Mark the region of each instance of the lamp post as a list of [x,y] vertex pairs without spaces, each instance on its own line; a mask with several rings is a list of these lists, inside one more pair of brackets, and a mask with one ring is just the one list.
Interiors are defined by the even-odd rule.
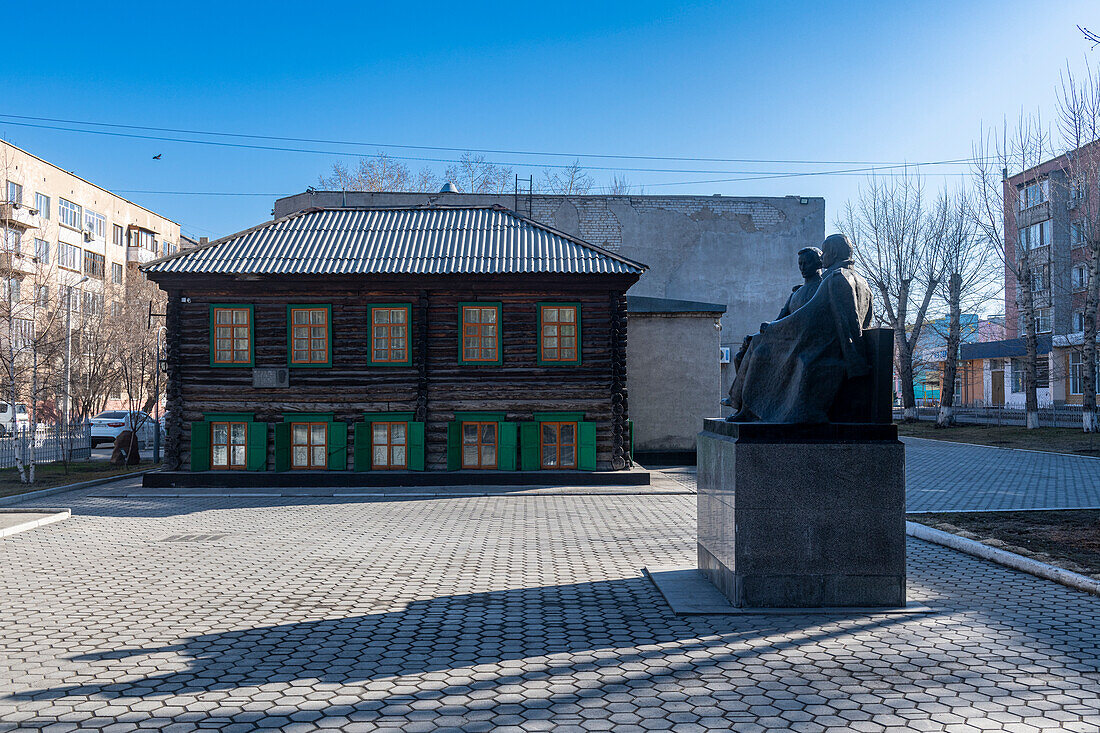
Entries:
[[153,453],[153,459],[154,463],[160,463],[160,443],[161,421],[164,418],[160,408],[160,381],[162,352],[161,345],[161,337],[162,333],[166,332],[166,327],[162,325],[158,329],[156,339],[157,345],[155,371],[155,394],[154,413],[156,417],[154,424]]
[[67,297],[66,338],[65,366],[64,371],[65,375],[63,409],[62,416],[62,425],[64,432],[68,436],[70,406],[71,362],[71,322],[72,302],[76,287],[89,280],[88,276],[84,276],[73,285],[69,286]]

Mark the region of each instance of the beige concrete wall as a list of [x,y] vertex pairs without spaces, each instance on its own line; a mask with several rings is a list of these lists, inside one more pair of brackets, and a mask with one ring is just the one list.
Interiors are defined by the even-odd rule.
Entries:
[[[112,263],[123,264],[123,283],[130,277],[142,277],[135,267],[163,254],[163,243],[174,249],[180,245],[180,225],[8,143],[0,140],[0,201],[8,201],[8,180],[23,185],[22,202],[25,209],[19,212],[20,219],[34,225],[21,233],[22,256],[13,263],[17,270],[34,275],[34,279],[55,288],[76,283],[85,273],[81,254],[78,271],[59,267],[60,242],[105,256],[104,278],[93,277],[79,287],[83,291],[101,292],[112,283]],[[155,233],[156,251],[127,246],[127,234],[134,226]],[[60,199],[65,199],[81,207],[82,221],[79,230],[60,223]],[[105,218],[103,235],[86,237],[83,231],[84,210],[94,211]],[[44,267],[33,259],[36,238],[50,242],[50,264]],[[49,219],[43,211],[35,215],[29,211],[36,207],[36,192],[49,197]],[[124,234],[121,247],[113,242],[113,225],[122,225]],[[24,297],[32,297],[29,279],[25,279]]]
[[627,383],[629,398],[629,416],[634,424],[634,451],[695,451],[697,435],[702,428],[702,418],[720,416],[721,380],[719,357],[720,332],[716,327],[720,314],[708,313],[674,314],[633,313],[629,315],[627,361]]

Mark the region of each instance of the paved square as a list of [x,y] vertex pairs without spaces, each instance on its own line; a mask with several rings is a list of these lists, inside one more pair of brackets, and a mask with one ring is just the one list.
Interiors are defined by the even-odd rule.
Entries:
[[694,496],[535,495],[399,501],[263,498],[95,499],[85,492],[65,495],[72,519],[0,540],[0,730],[379,730],[425,731],[644,730],[1100,730],[1100,599],[913,539],[909,544],[910,597],[942,609],[936,614],[912,617],[675,617],[639,568],[693,562]]

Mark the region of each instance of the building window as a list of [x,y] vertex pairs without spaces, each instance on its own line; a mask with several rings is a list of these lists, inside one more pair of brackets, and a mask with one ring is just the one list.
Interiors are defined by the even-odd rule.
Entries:
[[83,261],[84,263],[84,274],[99,279],[105,278],[105,259],[104,255],[89,251],[84,251]]
[[36,192],[35,197],[35,208],[39,211],[39,216],[48,220],[51,218],[50,203],[50,198],[47,196]]
[[3,280],[3,295],[9,305],[13,306],[19,303],[21,296],[21,281],[13,277],[8,277]]
[[539,364],[580,364],[580,356],[579,305],[553,303],[551,304],[539,304]]
[[3,228],[3,247],[5,252],[16,255],[21,254],[21,233],[18,229],[12,228]]
[[289,306],[290,336],[290,362],[291,366],[314,365],[330,365],[331,310],[329,306]]
[[86,317],[94,317],[103,315],[103,295],[88,291],[83,292],[84,313]]
[[1022,393],[1024,390],[1024,363],[1022,359],[1013,358],[1011,361],[1011,393]]
[[1036,329],[1037,333],[1049,333],[1052,329],[1051,307],[1037,309],[1035,314],[1036,318]]
[[112,275],[112,282],[116,284],[121,284],[123,280],[123,266],[119,263],[111,263]]
[[8,180],[7,185],[7,200],[9,203],[22,204],[23,200],[23,189],[22,185]]
[[112,243],[117,246],[125,246],[124,228],[121,225],[113,224],[112,227]]
[[47,240],[35,238],[35,256],[39,263],[44,264],[50,264],[50,248],[49,243]]
[[463,422],[461,426],[462,446],[462,469],[485,469],[497,467],[497,422]]
[[74,229],[81,229],[82,219],[82,211],[81,207],[63,198],[59,198],[59,220],[61,224]]
[[21,351],[32,347],[35,340],[35,322],[29,319],[18,318],[14,319],[15,327],[15,337],[14,346],[16,351]]
[[1031,225],[1025,228],[1019,229],[1020,245],[1027,249],[1033,249],[1051,244],[1051,221],[1048,219]]
[[309,423],[291,423],[291,468],[296,470],[325,469],[327,465],[327,444],[328,422],[311,422]]
[[408,422],[401,421],[397,422],[371,422],[371,467],[377,469],[403,469],[407,467]]
[[153,232],[135,227],[132,229],[130,245],[134,247],[140,247],[156,253],[156,238]]
[[103,240],[105,237],[105,218],[100,214],[91,210],[85,209],[84,230],[92,235],[94,239]]
[[252,308],[244,306],[212,306],[212,365],[250,366],[252,362]]
[[460,305],[461,319],[461,332],[460,363],[483,364],[501,364],[500,335],[501,303],[466,303]]
[[1074,222],[1070,224],[1070,239],[1071,247],[1077,247],[1085,245],[1085,236],[1084,236],[1086,224],[1083,222]]
[[246,470],[247,438],[247,432],[248,424],[244,422],[212,422],[210,426],[211,432],[211,468],[215,470]]
[[1088,279],[1088,268],[1086,264],[1077,264],[1073,266],[1071,273],[1071,282],[1073,290],[1079,290],[1087,287]]
[[370,363],[374,365],[411,365],[410,333],[409,328],[411,318],[411,306],[406,304],[368,305],[370,328]]
[[1049,199],[1049,178],[1027,184],[1020,189],[1019,204],[1019,210],[1023,210],[1038,205],[1045,202]]
[[36,303],[38,307],[43,308],[48,307],[49,303],[49,285],[38,285],[36,291]]
[[541,464],[543,468],[576,468],[577,422],[542,422],[540,426]]
[[58,264],[60,267],[76,271],[80,271],[82,260],[82,254],[83,250],[75,245],[59,242],[59,255]]
[[1045,266],[1036,266],[1032,271],[1031,290],[1036,293],[1048,290],[1050,285],[1049,278],[1049,267]]

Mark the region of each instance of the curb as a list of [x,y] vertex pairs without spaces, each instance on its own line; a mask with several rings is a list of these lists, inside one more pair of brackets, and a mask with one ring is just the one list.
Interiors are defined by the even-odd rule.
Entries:
[[71,484],[47,488],[0,498],[0,507],[13,505],[38,498],[88,487],[92,487],[121,480],[126,478],[140,476],[160,469],[157,467],[135,472],[107,477]]
[[19,513],[49,513],[48,516],[14,525],[0,530],[0,538],[11,536],[15,534],[66,519],[71,516],[71,509],[48,509],[44,508],[40,512],[36,512],[32,510],[22,509],[13,510],[8,513],[14,514]]
[[913,537],[940,545],[986,560],[1079,590],[1095,595],[1100,597],[1100,582],[1087,576],[987,545],[983,543],[929,527],[919,523],[906,521],[906,534]]
[[1040,454],[1062,456],[1096,460],[1100,460],[1100,456],[1091,456],[1074,453],[1069,453],[1058,451],[1048,451],[1032,449],[1003,446],[993,446],[984,444],[947,440],[936,438],[928,438],[917,436],[903,436],[899,435],[899,439],[904,438],[914,440],[919,440],[960,446],[986,448],[1005,451],[1015,451]]

